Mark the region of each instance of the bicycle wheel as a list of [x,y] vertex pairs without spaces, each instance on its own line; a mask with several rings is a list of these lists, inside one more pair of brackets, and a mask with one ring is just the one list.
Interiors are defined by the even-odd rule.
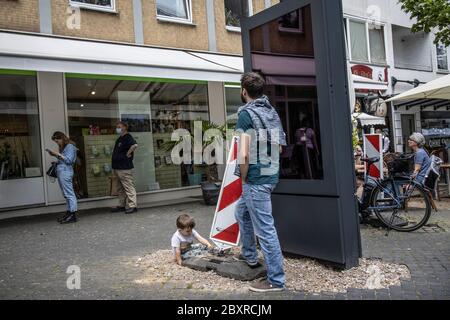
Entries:
[[[383,188],[378,187],[373,191],[371,203],[373,211],[381,222],[387,227],[402,232],[411,232],[417,230],[427,223],[431,214],[431,206],[429,198],[426,192],[420,184],[406,180],[386,180],[382,182]],[[397,190],[397,197],[393,191],[392,188]]]

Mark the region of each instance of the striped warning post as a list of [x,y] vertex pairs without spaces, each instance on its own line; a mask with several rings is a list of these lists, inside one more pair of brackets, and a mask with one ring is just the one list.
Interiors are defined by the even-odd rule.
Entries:
[[[369,172],[365,173],[374,178],[383,178],[383,166],[382,143],[382,135],[378,134],[365,134],[364,137],[364,153],[367,158],[379,157],[380,161],[376,163],[371,166]],[[367,167],[366,170],[367,172]]]
[[237,203],[241,196],[242,192],[242,185],[241,178],[235,174],[235,169],[238,164],[238,149],[239,137],[233,137],[222,184],[216,209],[215,215],[210,234],[210,238],[219,248],[224,249],[238,245],[240,238],[239,227],[234,214]]

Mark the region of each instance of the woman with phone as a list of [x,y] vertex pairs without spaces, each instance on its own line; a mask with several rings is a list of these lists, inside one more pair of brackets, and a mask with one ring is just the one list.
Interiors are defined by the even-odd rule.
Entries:
[[73,223],[77,222],[76,214],[77,212],[77,200],[73,186],[73,177],[74,173],[73,166],[75,163],[77,156],[77,149],[74,142],[69,139],[64,133],[58,131],[53,134],[52,139],[58,146],[58,151],[46,150],[50,155],[58,159],[56,172],[59,185],[67,203],[67,209],[66,214],[57,220],[62,224]]

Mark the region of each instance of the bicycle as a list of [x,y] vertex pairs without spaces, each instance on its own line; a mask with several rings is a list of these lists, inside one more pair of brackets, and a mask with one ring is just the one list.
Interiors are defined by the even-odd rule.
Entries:
[[[426,224],[430,218],[432,205],[429,193],[422,185],[414,180],[411,176],[405,175],[396,175],[390,172],[387,179],[376,179],[366,174],[364,185],[364,190],[361,199],[358,199],[359,208],[359,212],[364,219],[374,213],[379,220],[388,230],[392,229],[401,232],[410,232],[418,230]],[[365,158],[360,160],[367,163],[369,169],[381,159],[376,157],[374,158]]]

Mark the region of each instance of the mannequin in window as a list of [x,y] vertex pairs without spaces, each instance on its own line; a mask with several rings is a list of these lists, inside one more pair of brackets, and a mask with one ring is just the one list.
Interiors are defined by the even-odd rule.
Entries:
[[296,147],[298,149],[303,165],[301,169],[301,173],[305,176],[302,178],[310,179],[314,179],[318,170],[318,161],[319,151],[317,143],[316,134],[312,128],[310,119],[306,117],[302,120],[300,128],[296,131],[295,135]]

